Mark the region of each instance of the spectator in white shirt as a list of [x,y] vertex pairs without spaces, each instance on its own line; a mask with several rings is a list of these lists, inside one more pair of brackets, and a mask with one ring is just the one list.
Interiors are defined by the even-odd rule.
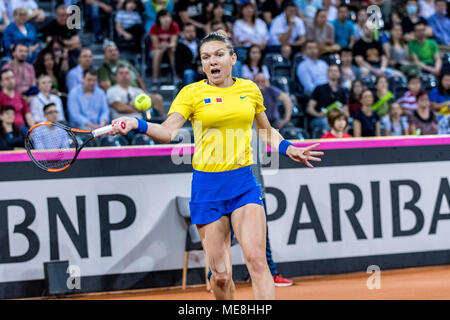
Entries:
[[427,19],[436,13],[435,3],[434,0],[419,0],[420,16],[425,17],[423,18]]
[[270,34],[269,45],[274,46],[290,46],[299,48],[305,43],[306,39],[306,29],[304,23],[297,15],[297,9],[296,5],[292,2],[287,2],[284,6],[284,10],[282,14],[278,15],[273,21],[270,28]]
[[143,94],[145,92],[140,88],[131,86],[131,74],[129,68],[126,66],[122,65],[118,67],[116,74],[116,85],[110,87],[107,91],[107,101],[111,108],[111,119],[115,119],[124,116],[135,117],[142,118],[142,114],[136,109],[134,104],[134,100],[139,94]]
[[305,60],[300,63],[297,68],[297,76],[300,82],[304,88],[306,94],[310,95],[318,85],[326,84],[328,81],[327,73],[328,71],[328,66],[326,62],[319,59],[319,50],[317,42],[313,41],[308,41],[306,44],[305,53],[306,55]]
[[38,76],[37,83],[39,91],[38,95],[31,100],[30,107],[32,115],[36,122],[46,121],[46,118],[44,114],[44,107],[52,102],[54,104],[58,113],[57,121],[63,121],[65,120],[62,102],[59,97],[51,93],[52,85],[52,81],[51,77],[45,74]]
[[332,2],[334,1],[330,0],[322,0],[322,5],[323,9],[327,14],[327,19],[330,23],[331,22],[337,19],[337,17],[338,11],[336,7]]
[[238,18],[235,23],[233,29],[233,35],[236,47],[249,47],[252,45],[258,45],[262,51],[265,47],[269,39],[269,34],[267,26],[265,22],[261,19],[257,17],[257,11],[254,4],[250,2],[246,2],[241,5]]

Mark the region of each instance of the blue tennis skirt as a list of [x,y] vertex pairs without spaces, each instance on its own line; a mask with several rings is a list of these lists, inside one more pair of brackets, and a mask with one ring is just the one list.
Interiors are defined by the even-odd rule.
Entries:
[[219,219],[224,215],[230,214],[236,209],[249,203],[254,203],[263,205],[261,187],[252,172],[251,165],[233,170],[221,172],[206,172],[193,170],[190,207],[191,221],[194,224],[205,224],[213,222]]

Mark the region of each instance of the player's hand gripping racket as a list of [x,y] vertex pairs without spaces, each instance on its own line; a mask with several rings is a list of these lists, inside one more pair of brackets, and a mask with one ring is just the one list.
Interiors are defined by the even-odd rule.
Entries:
[[[39,168],[49,172],[59,172],[68,169],[75,161],[80,151],[90,142],[97,137],[110,133],[113,127],[110,125],[93,130],[82,130],[69,127],[57,122],[41,122],[30,128],[25,137],[25,147],[30,158]],[[81,135],[85,137],[84,142],[80,145],[77,139],[77,135]],[[124,122],[121,123],[122,128],[126,127]]]

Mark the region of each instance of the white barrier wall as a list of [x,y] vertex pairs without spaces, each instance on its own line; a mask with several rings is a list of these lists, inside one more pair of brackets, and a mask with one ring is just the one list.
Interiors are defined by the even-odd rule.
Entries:
[[[191,170],[189,166],[173,167],[168,156],[133,157],[130,150],[130,156],[106,159],[80,159],[69,172],[61,175],[43,174],[29,162],[0,162],[2,177],[0,183],[0,296],[6,297],[35,295],[42,288],[44,275],[43,263],[52,260],[68,260],[70,264],[78,266],[83,280],[87,284],[80,292],[179,284],[179,271],[182,267],[187,223],[176,213],[175,196],[190,196]],[[448,144],[442,145],[375,148],[333,149],[330,145],[322,164],[312,170],[282,158],[281,167],[277,174],[264,175],[269,232],[273,258],[287,276],[311,274],[362,271],[369,265],[379,264],[386,268],[440,264],[450,262],[450,149]],[[203,254],[195,253],[188,262],[191,268],[203,268]],[[242,267],[243,261],[239,246],[233,246],[233,265]],[[115,276],[114,286],[107,287],[101,279],[109,276]],[[160,275],[161,281],[152,283],[148,275]],[[9,178],[19,176],[15,182]],[[194,277],[191,282],[202,281]],[[360,155],[356,163],[354,155]]]

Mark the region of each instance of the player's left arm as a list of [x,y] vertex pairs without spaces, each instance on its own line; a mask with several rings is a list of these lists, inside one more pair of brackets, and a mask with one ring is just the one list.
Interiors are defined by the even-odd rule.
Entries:
[[[279,150],[280,144],[284,139],[278,131],[271,126],[265,112],[261,112],[255,115],[255,121],[254,121],[259,137],[268,145],[275,150]],[[286,150],[286,155],[293,160],[297,162],[301,162],[305,163],[308,167],[313,168],[313,167],[309,161],[315,161],[319,162],[322,160],[318,156],[324,155],[324,153],[320,151],[311,151],[319,145],[319,143],[311,145],[305,148],[299,148],[292,145],[289,145]]]

